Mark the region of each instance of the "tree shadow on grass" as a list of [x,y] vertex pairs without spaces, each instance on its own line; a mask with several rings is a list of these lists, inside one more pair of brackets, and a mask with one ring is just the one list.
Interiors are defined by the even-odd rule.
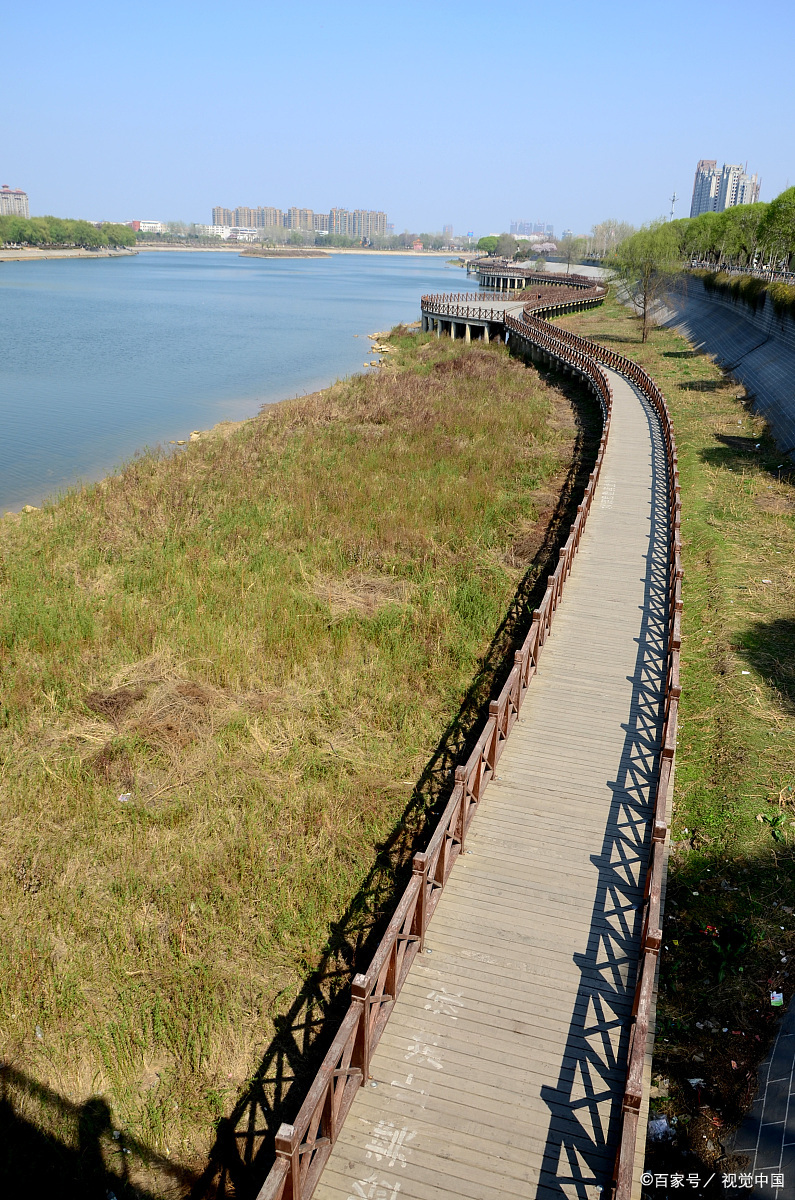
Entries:
[[281,1123],[294,1119],[308,1087],[327,1050],[350,1002],[349,987],[352,976],[369,963],[410,874],[412,853],[424,844],[451,791],[455,766],[466,759],[476,741],[490,701],[503,684],[513,664],[513,651],[522,644],[568,532],[597,452],[601,428],[600,409],[590,394],[577,383],[555,375],[554,382],[573,404],[577,425],[574,453],[556,505],[547,522],[542,544],[535,554],[465,696],[464,701],[434,750],[399,821],[378,851],[376,862],[342,918],[332,926],[319,966],[311,972],[289,1010],[275,1019],[275,1033],[258,1067],[229,1116],[221,1120],[206,1169],[189,1192],[190,1200],[248,1199],[255,1196],[274,1159],[274,1137]]
[[712,392],[721,390],[726,387],[726,382],[723,378],[719,380],[694,380],[677,383],[680,390],[703,392]]
[[768,621],[762,620],[751,623],[744,633],[739,651],[745,659],[767,682],[779,696],[783,707],[791,713],[795,712],[795,618],[778,618]]
[[703,462],[711,466],[737,471],[751,466],[766,473],[777,481],[789,480],[794,465],[784,457],[784,452],[779,449],[768,432],[757,438],[737,435],[715,434],[715,445],[700,450],[700,457]]

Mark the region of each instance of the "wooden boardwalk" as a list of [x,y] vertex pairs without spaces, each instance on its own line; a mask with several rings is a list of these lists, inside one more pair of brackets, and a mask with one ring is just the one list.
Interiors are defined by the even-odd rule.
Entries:
[[661,723],[668,595],[668,490],[666,460],[658,419],[634,386],[610,370],[614,395],[611,431],[594,505],[539,668],[491,785],[467,837],[467,851],[450,877],[428,931],[425,953],[415,960],[372,1060],[370,1081],[358,1092],[314,1194],[320,1200],[428,1200],[510,1197],[595,1197],[609,1188],[616,1151],[626,1067],[626,1047],[640,937],[640,914]]

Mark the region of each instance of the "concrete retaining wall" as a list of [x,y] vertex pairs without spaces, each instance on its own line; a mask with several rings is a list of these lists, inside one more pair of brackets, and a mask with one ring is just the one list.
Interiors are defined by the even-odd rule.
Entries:
[[735,376],[754,397],[754,409],[766,418],[783,455],[795,452],[795,323],[789,315],[777,316],[769,297],[755,313],[741,301],[704,289],[701,279],[686,276],[666,299],[666,304],[655,315],[658,322],[681,331],[700,350],[713,356],[720,365]]

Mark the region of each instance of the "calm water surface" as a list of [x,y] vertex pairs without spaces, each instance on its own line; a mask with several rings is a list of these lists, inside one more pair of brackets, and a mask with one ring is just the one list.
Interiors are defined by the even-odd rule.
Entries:
[[0,263],[0,511],[38,503],[76,482],[101,478],[140,448],[188,437],[191,430],[254,415],[261,404],[314,390],[362,368],[369,346],[365,334],[419,317],[419,299],[424,290],[466,290],[467,275],[443,260],[383,255],[334,255],[327,259],[292,260],[248,259],[225,253],[149,252],[131,258]]

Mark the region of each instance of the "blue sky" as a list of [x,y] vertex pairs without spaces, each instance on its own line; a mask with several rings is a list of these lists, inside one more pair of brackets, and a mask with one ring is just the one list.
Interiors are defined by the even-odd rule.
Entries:
[[762,199],[770,199],[795,179],[791,58],[795,32],[795,5],[777,2],[574,0],[494,4],[432,0],[359,4],[213,3],[57,4],[42,0],[33,7],[6,5],[0,47],[3,86],[0,181],[29,191],[32,212],[112,220],[145,219],[209,221],[213,204],[385,208],[397,229],[497,232],[516,219],[543,220],[581,233],[608,216],[640,223],[667,212],[673,189],[680,195],[676,215],[688,215],[695,162],[702,157],[749,164],[762,178]]

